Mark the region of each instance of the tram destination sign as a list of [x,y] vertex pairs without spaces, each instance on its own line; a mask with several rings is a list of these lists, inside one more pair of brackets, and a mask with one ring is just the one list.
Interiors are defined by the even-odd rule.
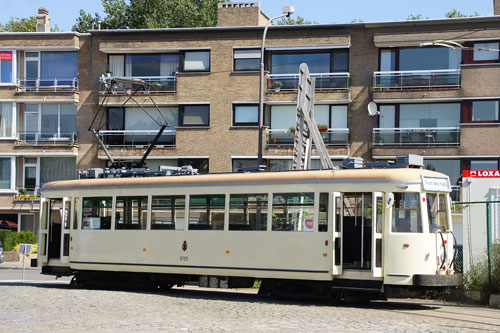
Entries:
[[450,182],[449,177],[445,176],[436,176],[422,175],[422,182],[423,188],[425,191],[440,192],[451,192],[451,186]]
[[463,177],[486,178],[500,178],[500,170],[464,170],[463,173]]

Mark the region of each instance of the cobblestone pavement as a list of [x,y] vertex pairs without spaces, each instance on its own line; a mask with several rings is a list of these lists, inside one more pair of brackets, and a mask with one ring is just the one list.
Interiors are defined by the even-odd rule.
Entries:
[[500,331],[500,311],[481,307],[458,306],[441,303],[415,300],[403,301],[373,302],[363,306],[332,306],[317,302],[294,301],[258,297],[255,290],[241,290],[236,292],[205,290],[193,287],[177,288],[165,293],[153,292],[93,290],[70,287],[66,281],[56,282],[34,281],[24,284],[5,280],[0,283],[0,332],[56,332],[69,331],[76,332],[115,331],[132,332],[159,331],[176,332],[182,331],[205,332],[219,331],[258,332],[402,332],[457,332]]

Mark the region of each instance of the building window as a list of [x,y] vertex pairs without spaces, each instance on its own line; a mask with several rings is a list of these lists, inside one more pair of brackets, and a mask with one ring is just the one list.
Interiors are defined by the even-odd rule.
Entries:
[[254,171],[258,169],[258,160],[256,159],[249,159],[239,158],[237,159],[232,159],[232,172],[241,172]]
[[147,222],[148,198],[145,196],[127,196],[123,197],[116,197],[115,222],[115,229],[136,229],[145,230]]
[[421,47],[417,48],[405,48],[380,50],[380,71],[402,71],[425,70],[454,69],[460,69],[460,67],[462,56],[462,51],[459,49],[454,49],[443,47]]
[[184,230],[185,212],[185,196],[152,196],[151,229],[176,230]]
[[499,101],[472,101],[472,121],[499,121]]
[[24,158],[24,167],[23,188],[27,193],[35,193],[39,185],[38,180],[39,182],[38,167],[38,158]]
[[210,105],[183,105],[179,106],[180,116],[180,126],[209,126],[209,121]]
[[498,160],[471,160],[470,163],[470,170],[498,170]]
[[25,132],[22,138],[26,141],[40,140],[57,139],[61,139],[76,140],[77,136],[77,106],[73,104],[25,104],[24,109],[24,116],[25,120],[24,124]]
[[21,214],[20,217],[20,222],[19,231],[30,231],[34,233],[35,233],[35,216],[32,214]]
[[191,195],[189,201],[189,230],[224,230],[225,195]]
[[76,157],[40,157],[40,187],[49,182],[59,180],[69,180],[76,179]]
[[258,126],[259,110],[259,106],[256,104],[233,104],[233,126]]
[[14,104],[12,103],[0,103],[0,137],[7,138],[13,137],[13,120],[14,122],[13,114],[14,114],[13,110]]
[[499,52],[500,42],[490,42],[488,43],[474,43],[473,50],[473,61],[484,62],[495,62],[499,60]]
[[272,231],[293,231],[310,232],[314,230],[314,193],[281,193],[273,195],[272,220]]
[[[54,52],[43,51],[41,52],[26,52],[25,61],[25,76],[28,81],[31,81],[39,78],[42,79],[39,86],[51,86],[55,85],[55,80],[58,81],[57,85],[62,85],[73,84],[72,80],[77,77],[78,59],[78,52],[74,51]],[[27,85],[30,85],[35,82],[28,82]]]
[[256,71],[260,70],[261,49],[234,49],[234,71]]
[[349,64],[349,50],[340,49],[339,50],[323,51],[273,51],[271,54],[271,74],[295,74],[299,72],[300,63],[306,63],[308,66],[311,73],[325,73],[348,72]]
[[15,57],[15,51],[6,51],[0,50],[0,83],[14,83],[15,81],[15,71],[13,71],[14,66],[13,65]]
[[450,182],[452,187],[452,191],[451,196],[453,200],[458,201],[460,200],[460,196],[459,179],[461,176],[461,161],[457,159],[448,159],[444,160],[434,159],[424,159],[424,168],[430,170],[442,173],[446,175],[450,178]]
[[0,190],[11,190],[13,189],[14,179],[14,169],[15,171],[14,159],[9,157],[10,158],[0,158]]
[[246,231],[267,231],[267,225],[268,194],[236,194],[230,196],[229,219],[229,230]]
[[210,71],[210,51],[183,51],[183,71],[202,71],[206,72]]
[[112,203],[112,197],[84,197],[82,207],[82,229],[94,229],[107,230],[111,229]]
[[179,54],[129,54],[125,55],[110,55],[108,59],[108,71],[112,77],[158,77],[175,76],[179,70],[180,56]]

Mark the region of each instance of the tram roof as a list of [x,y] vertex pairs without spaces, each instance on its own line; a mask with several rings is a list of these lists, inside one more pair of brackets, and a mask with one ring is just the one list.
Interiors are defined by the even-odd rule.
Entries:
[[422,169],[402,168],[400,169],[356,169],[334,170],[317,170],[249,173],[233,173],[194,175],[147,177],[123,178],[107,178],[72,180],[50,182],[43,186],[42,191],[73,190],[84,189],[142,187],[165,187],[201,186],[242,185],[260,185],[314,183],[330,182],[355,183],[365,182],[370,183],[402,183],[406,182],[415,183],[421,181],[421,175],[443,175],[433,171]]

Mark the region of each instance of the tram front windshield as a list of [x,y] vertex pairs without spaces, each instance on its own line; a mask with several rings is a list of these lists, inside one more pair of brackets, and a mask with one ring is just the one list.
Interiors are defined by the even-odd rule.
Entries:
[[434,232],[438,231],[445,232],[449,230],[448,216],[447,211],[447,195],[442,193],[426,193],[427,201],[427,208],[428,214],[429,228],[430,232]]

